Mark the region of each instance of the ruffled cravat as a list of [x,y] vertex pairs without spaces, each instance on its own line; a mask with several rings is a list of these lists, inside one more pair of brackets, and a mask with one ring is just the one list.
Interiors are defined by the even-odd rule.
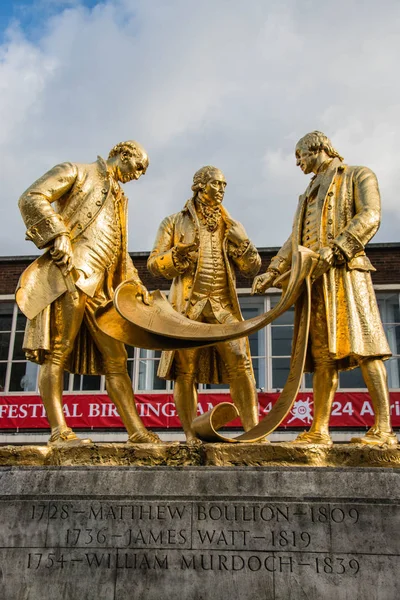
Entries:
[[219,224],[221,217],[221,209],[219,205],[211,206],[200,201],[198,201],[199,215],[202,221],[210,232],[215,231]]

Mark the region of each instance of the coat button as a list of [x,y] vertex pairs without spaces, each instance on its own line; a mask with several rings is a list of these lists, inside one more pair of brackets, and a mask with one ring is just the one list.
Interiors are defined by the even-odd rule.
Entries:
[[103,194],[106,194],[108,190],[106,189],[108,188],[104,188],[101,190]]
[[328,234],[327,237],[329,239],[333,239],[333,235],[332,234]]
[[92,214],[93,213],[89,212],[88,211],[87,216],[89,219],[92,218]]
[[328,219],[327,223],[330,225],[333,224],[333,220],[332,219]]
[[334,195],[332,191],[328,193],[328,197],[329,195],[330,197]]
[[77,226],[78,229],[82,229],[82,227],[83,227],[81,223],[78,223]]
[[99,206],[103,205],[102,204],[102,203],[99,199],[97,202],[96,200],[96,205]]
[[331,210],[332,209],[332,205],[330,204],[328,204],[328,209]]

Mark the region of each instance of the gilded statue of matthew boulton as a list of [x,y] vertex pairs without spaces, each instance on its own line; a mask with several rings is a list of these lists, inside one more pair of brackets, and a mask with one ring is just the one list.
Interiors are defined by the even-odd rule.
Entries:
[[64,369],[77,374],[105,374],[107,393],[114,403],[127,430],[130,443],[160,443],[158,436],[144,427],[137,412],[131,382],[127,372],[127,354],[123,344],[100,331],[95,323],[94,314],[97,307],[111,299],[117,285],[125,280],[132,280],[136,285],[137,293],[147,305],[149,296],[127,251],[127,200],[119,184],[138,179],[146,172],[149,162],[146,152],[137,142],[128,141],[116,145],[111,151],[107,160],[100,158],[93,164],[64,163],[56,166],[31,185],[20,198],[19,207],[27,229],[27,238],[46,252],[23,272],[16,296],[20,308],[29,319],[23,344],[28,358],[40,364],[39,389],[51,428],[50,446],[73,446],[90,443],[88,439],[79,439],[67,425],[63,412],[62,394]]

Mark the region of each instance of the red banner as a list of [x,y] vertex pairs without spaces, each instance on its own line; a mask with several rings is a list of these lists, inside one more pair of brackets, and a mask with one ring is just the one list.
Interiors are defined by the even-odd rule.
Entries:
[[[67,422],[73,428],[91,429],[102,428],[110,429],[123,427],[114,405],[106,394],[90,394],[64,395],[64,410]],[[42,429],[49,427],[40,396],[24,396],[0,396],[0,429]],[[354,428],[371,426],[374,420],[372,404],[368,394],[361,392],[342,392],[335,395],[330,423],[332,427],[343,427]],[[136,398],[138,411],[146,427],[164,429],[181,427],[177,416],[172,394],[137,394]],[[313,407],[312,393],[300,393],[291,411],[280,427],[307,428],[312,421]],[[199,394],[198,414],[204,413],[220,402],[231,401],[229,394],[216,393]],[[275,393],[259,393],[260,419],[271,410],[279,395]],[[392,422],[394,427],[400,427],[400,392],[390,392]],[[229,427],[241,427],[238,419],[230,423]]]

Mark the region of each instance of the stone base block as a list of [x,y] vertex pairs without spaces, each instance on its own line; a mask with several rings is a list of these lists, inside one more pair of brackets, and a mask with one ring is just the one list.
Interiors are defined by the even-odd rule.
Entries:
[[[181,600],[233,600],[397,600],[400,596],[399,570],[400,540],[400,470],[389,468],[244,467],[192,466],[93,466],[0,467],[0,598],[7,600],[157,600],[171,597]],[[110,445],[110,456],[97,462],[126,459],[125,450]],[[215,460],[222,448],[204,448],[206,460]],[[44,457],[45,452],[38,448],[34,456]],[[189,449],[178,450],[184,453],[187,461]]]

